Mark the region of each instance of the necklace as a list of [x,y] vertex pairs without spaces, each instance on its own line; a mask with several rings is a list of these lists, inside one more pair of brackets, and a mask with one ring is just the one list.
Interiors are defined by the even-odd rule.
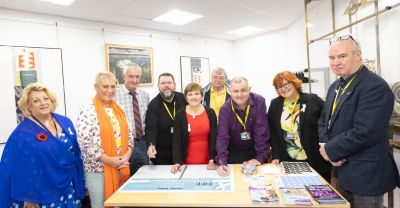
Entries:
[[49,119],[45,121],[44,124],[46,127],[49,127],[49,121],[52,119]]
[[53,135],[57,138],[59,137],[58,132],[57,126],[55,120],[53,118],[54,117],[52,117],[43,124],[40,120],[35,117],[36,116],[31,115],[34,120],[41,126],[51,134],[52,134],[50,130],[47,127],[49,126],[49,122],[52,118],[53,120],[53,122],[55,129],[55,135]]
[[196,116],[200,115],[203,110],[204,109],[200,107],[200,108],[193,109],[191,108],[187,108],[187,110],[186,110],[189,115],[191,115],[194,120]]

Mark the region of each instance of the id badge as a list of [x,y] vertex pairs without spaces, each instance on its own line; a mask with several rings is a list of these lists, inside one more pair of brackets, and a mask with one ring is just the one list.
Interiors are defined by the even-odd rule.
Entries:
[[240,132],[241,140],[250,140],[251,139],[250,134],[249,132],[242,132],[241,134]]
[[170,127],[170,134],[173,134],[174,132],[173,127]]

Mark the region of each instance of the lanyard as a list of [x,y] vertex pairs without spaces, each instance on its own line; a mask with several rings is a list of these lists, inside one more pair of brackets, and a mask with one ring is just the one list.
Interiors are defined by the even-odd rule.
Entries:
[[339,96],[340,89],[341,91],[341,87],[340,85],[336,95],[333,105],[331,115],[333,115],[336,109],[337,105],[337,104],[339,101],[341,97],[350,85],[356,76],[356,74],[345,86],[343,89],[343,90],[340,94]]
[[165,102],[163,102],[164,106],[172,120],[174,120],[175,112],[176,109],[175,108],[176,101],[175,100],[174,105],[173,116],[171,113],[168,107]]
[[233,105],[232,101],[231,99],[231,104],[232,110],[236,116],[239,122],[244,128],[245,132],[246,130],[246,124],[248,119],[250,107],[249,103],[247,106],[246,109],[245,121],[243,123],[243,121],[235,111]]
[[[39,125],[49,132],[51,134],[52,134],[46,126],[35,117],[36,116],[31,115],[34,120],[39,123]],[[54,127],[55,125],[56,134],[56,138],[58,138],[58,130],[55,122],[53,118]]]
[[297,103],[299,99],[299,95],[298,93],[295,99],[295,102],[292,104],[289,103],[289,100],[285,99],[284,104],[288,109],[289,110],[290,124],[290,128],[292,131],[295,123],[295,119],[294,116],[291,115],[293,115],[296,108]]

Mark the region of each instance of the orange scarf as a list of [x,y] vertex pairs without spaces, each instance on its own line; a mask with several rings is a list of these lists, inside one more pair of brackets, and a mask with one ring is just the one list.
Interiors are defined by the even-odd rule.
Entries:
[[[109,117],[105,110],[103,105],[96,95],[93,99],[93,103],[96,111],[99,122],[100,131],[100,135],[102,147],[106,155],[111,157],[118,156],[114,133],[114,129],[113,128]],[[124,182],[128,180],[130,176],[130,171],[128,166],[119,170],[104,163],[104,200],[107,200]],[[124,111],[114,101],[110,101],[110,106],[120,125],[121,143],[121,155],[123,155],[127,152],[128,146],[128,125]]]

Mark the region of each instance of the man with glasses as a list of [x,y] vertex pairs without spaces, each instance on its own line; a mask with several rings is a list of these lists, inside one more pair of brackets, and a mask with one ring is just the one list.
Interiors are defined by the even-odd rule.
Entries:
[[320,154],[336,168],[340,193],[351,203],[351,207],[359,208],[374,207],[383,207],[383,195],[400,185],[400,176],[392,155],[389,151],[387,130],[393,108],[394,98],[390,88],[385,80],[368,70],[362,63],[361,49],[352,36],[344,36],[332,40],[329,50],[329,62],[331,70],[340,78],[330,86],[319,122]]
[[223,68],[219,67],[218,67],[212,71],[211,78],[212,79],[211,83],[206,86],[203,90],[204,94],[203,99],[203,104],[213,109],[218,117],[220,109],[225,102],[227,100],[231,97],[230,94],[230,86],[227,82],[227,76],[226,72]]
[[230,174],[227,164],[238,164],[242,163],[254,166],[263,164],[266,161],[269,149],[269,132],[265,99],[260,95],[250,92],[251,87],[250,87],[246,78],[242,77],[234,77],[231,82],[231,98],[225,102],[220,111],[216,145],[217,155],[217,161],[220,166],[216,169],[219,175],[226,176]]

